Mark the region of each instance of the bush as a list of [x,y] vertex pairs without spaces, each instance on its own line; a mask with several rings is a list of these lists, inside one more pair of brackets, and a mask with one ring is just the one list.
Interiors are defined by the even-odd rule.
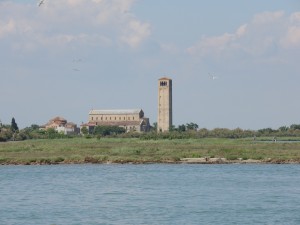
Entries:
[[0,133],[0,142],[5,142],[12,139],[13,135],[13,132],[9,129],[5,129],[7,128],[3,129],[2,129]]

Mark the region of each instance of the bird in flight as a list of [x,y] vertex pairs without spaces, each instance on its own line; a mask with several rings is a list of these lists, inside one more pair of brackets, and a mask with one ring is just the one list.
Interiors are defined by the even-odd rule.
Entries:
[[218,77],[210,74],[209,72],[210,79],[211,78],[213,80],[218,79]]
[[38,8],[39,7],[43,4],[44,4],[44,1],[46,0],[40,0],[38,4]]

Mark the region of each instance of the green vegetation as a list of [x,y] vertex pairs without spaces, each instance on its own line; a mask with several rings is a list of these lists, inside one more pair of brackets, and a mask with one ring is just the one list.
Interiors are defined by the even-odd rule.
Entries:
[[0,160],[0,164],[46,164],[69,163],[162,163],[168,162],[173,163],[182,162],[182,159],[190,158],[207,160],[204,162],[221,162],[210,160],[211,158],[218,159],[225,159],[231,162],[246,160],[258,160],[273,163],[300,162],[300,125],[294,124],[289,127],[284,126],[276,130],[270,128],[266,128],[255,131],[237,128],[232,130],[224,128],[217,128],[210,130],[203,128],[199,129],[197,124],[193,123],[182,124],[177,127],[171,127],[170,132],[161,133],[157,133],[155,129],[148,133],[126,132],[123,128],[98,126],[91,132],[87,129],[82,129],[83,135],[66,135],[59,133],[53,129],[41,130],[39,126],[34,124],[24,129],[19,130],[14,118],[13,117],[11,125],[4,125],[0,123],[0,143]]
[[[188,139],[211,138],[229,138],[231,139],[248,138],[258,139],[264,137],[272,137],[276,140],[276,137],[288,137],[292,139],[295,138],[300,137],[300,125],[294,124],[289,127],[283,126],[277,129],[266,128],[257,130],[245,130],[238,128],[234,129],[220,128],[209,130],[205,128],[201,128],[195,123],[190,123],[179,125],[178,127],[172,126],[169,132],[163,133],[157,133],[156,131],[157,123],[154,123],[150,133],[138,133],[133,131],[126,133],[124,129],[116,126],[96,126],[93,130],[89,130],[85,127],[82,128],[81,133],[87,139],[95,137],[99,139],[102,137],[135,138],[139,138],[145,140],[172,139]],[[41,129],[38,125],[34,124],[29,127],[19,130],[14,118],[12,118],[11,125],[4,125],[0,123],[0,142],[11,141],[18,141],[32,139],[57,139],[79,137],[75,134],[71,135],[65,135],[56,131],[52,128],[45,130]]]
[[94,135],[107,136],[116,134],[120,134],[125,133],[125,129],[121,127],[115,126],[96,126],[93,131],[93,133]]
[[19,130],[17,123],[16,124],[15,119],[13,116],[11,123],[11,128],[13,132],[15,132]]
[[21,141],[31,139],[44,139],[69,138],[70,136],[65,135],[61,133],[59,133],[52,128],[45,130],[41,130],[39,126],[35,124],[32,125],[21,130],[19,130],[15,121],[13,117],[11,125],[0,125],[0,142],[13,141]]
[[70,163],[148,163],[177,163],[183,158],[198,158],[202,157],[209,158],[225,158],[228,160],[248,159],[261,160],[264,162],[278,163],[293,162],[300,162],[300,143],[296,142],[267,142],[255,141],[251,138],[232,139],[224,138],[179,139],[171,139],[147,140],[136,138],[103,138],[99,139],[95,138],[73,138],[71,139],[58,139],[28,140],[20,142],[8,142],[0,143],[0,164],[47,164]]

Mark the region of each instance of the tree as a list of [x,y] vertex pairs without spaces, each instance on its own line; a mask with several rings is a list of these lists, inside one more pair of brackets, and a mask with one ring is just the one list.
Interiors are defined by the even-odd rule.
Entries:
[[121,127],[115,126],[96,126],[94,129],[93,134],[97,135],[106,136],[110,135],[117,134],[125,133],[125,129]]
[[290,127],[290,129],[296,130],[300,130],[300,125],[298,124],[292,124]]
[[173,125],[169,127],[169,132],[172,132],[177,130],[175,126]]
[[259,129],[258,132],[259,133],[263,135],[269,135],[275,132],[277,132],[271,128],[262,128],[264,129]]
[[152,126],[154,131],[157,131],[157,122],[154,122]]
[[87,135],[88,134],[88,130],[87,127],[83,127],[81,128],[81,132],[83,135]]
[[32,130],[39,130],[40,126],[36,124],[32,124],[31,127]]
[[197,130],[198,129],[198,125],[195,123],[187,123],[186,125],[186,129],[189,130]]
[[57,137],[58,135],[57,131],[53,128],[49,128],[46,130],[46,134],[47,134],[49,139],[53,139]]
[[178,126],[178,131],[181,132],[185,132],[186,130],[186,126],[183,124]]
[[13,116],[11,123],[11,128],[13,132],[15,132],[19,130],[19,129],[16,122],[15,123],[15,119]]
[[279,126],[279,131],[284,132],[288,131],[290,129],[286,126],[281,126],[280,128]]

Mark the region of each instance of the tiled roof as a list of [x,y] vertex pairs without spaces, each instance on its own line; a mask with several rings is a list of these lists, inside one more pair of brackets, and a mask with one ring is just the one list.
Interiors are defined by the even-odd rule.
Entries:
[[141,109],[122,109],[120,110],[91,110],[89,113],[89,115],[101,114],[102,115],[115,115],[132,114],[138,114],[143,110]]
[[57,116],[57,117],[54,118],[49,121],[66,121],[66,119],[62,117]]
[[171,79],[167,77],[163,77],[158,80],[171,80]]

